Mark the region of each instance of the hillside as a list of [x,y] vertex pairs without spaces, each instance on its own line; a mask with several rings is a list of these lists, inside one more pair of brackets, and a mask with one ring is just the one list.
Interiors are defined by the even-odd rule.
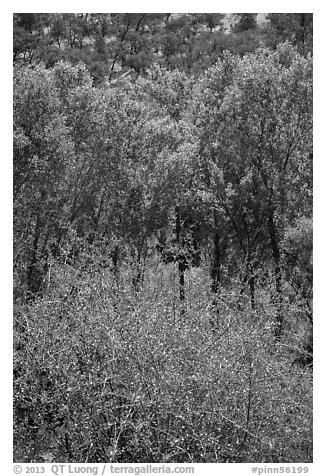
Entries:
[[312,189],[312,16],[308,14],[268,14],[266,22],[257,22],[256,14],[239,14],[229,33],[224,31],[222,14],[26,14],[14,14],[14,460],[18,462],[206,463],[312,463],[312,368],[313,364]]

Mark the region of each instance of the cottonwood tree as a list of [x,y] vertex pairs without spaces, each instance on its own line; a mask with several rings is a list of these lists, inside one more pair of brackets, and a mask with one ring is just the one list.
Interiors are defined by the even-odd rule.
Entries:
[[50,71],[41,66],[34,68],[16,68],[14,88],[15,153],[14,162],[15,234],[22,249],[16,255],[28,263],[25,281],[28,294],[34,295],[40,290],[50,255],[58,258],[65,249],[77,251],[79,241],[91,243],[98,230],[100,218],[107,200],[116,185],[116,162],[109,160],[111,150],[109,138],[117,132],[114,121],[107,121],[109,105],[102,90],[93,88],[90,76],[84,65],[72,66],[66,63],[60,63]]
[[296,301],[304,310],[310,324],[313,324],[312,302],[313,292],[313,260],[312,262],[313,228],[312,219],[304,216],[300,216],[295,221],[293,225],[285,228],[282,246],[283,258],[283,264],[286,281],[291,287],[289,299]]
[[[295,205],[299,207],[297,189],[299,183],[305,183],[311,172],[311,161],[309,157],[312,143],[312,72],[310,59],[305,59],[288,45],[278,47],[274,54],[264,50],[248,56],[241,61],[235,75],[233,86],[224,100],[225,118],[223,133],[232,135],[233,158],[241,157],[241,162],[247,162],[251,171],[252,185],[261,198],[259,202],[266,219],[265,229],[272,258],[275,280],[276,322],[275,336],[280,337],[283,319],[282,310],[282,280],[281,257],[281,241],[284,231],[285,222],[299,212],[300,208],[293,209],[293,198],[297,197]],[[309,193],[303,191],[302,201],[310,200]]]
[[[250,287],[251,301],[254,306],[254,281],[255,271],[268,256],[267,249],[271,260],[275,280],[276,336],[280,335],[283,321],[282,298],[281,240],[283,236],[285,223],[295,217],[305,207],[304,203],[311,200],[311,160],[308,156],[311,152],[312,108],[311,60],[303,57],[293,48],[286,44],[277,49],[275,53],[263,49],[256,53],[247,55],[241,60],[229,57],[207,73],[198,87],[196,115],[194,121],[199,132],[200,147],[198,157],[205,185],[219,206],[220,215],[216,221],[224,220],[243,254],[247,279]],[[297,186],[304,184],[300,194]]]
[[197,152],[194,158],[194,168],[199,181],[197,189],[199,198],[206,211],[211,230],[212,250],[212,266],[211,271],[212,283],[211,287],[214,292],[218,290],[221,280],[221,269],[225,247],[223,243],[230,230],[229,221],[221,193],[224,193],[224,183],[220,183],[220,178],[222,178],[219,160],[215,145],[222,119],[220,108],[227,89],[231,85],[234,69],[238,61],[227,53],[216,65],[208,70],[195,84],[193,90],[193,99],[189,104],[189,118],[194,125],[197,138]]
[[42,67],[34,68],[19,68],[15,70],[14,79],[14,257],[15,272],[19,275],[20,286],[31,297],[39,292],[47,267],[47,247],[57,233],[61,219],[62,209],[67,196],[67,190],[64,185],[66,166],[73,154],[73,146],[62,110],[60,100],[54,86],[51,73]]
[[262,26],[262,30],[266,46],[276,48],[278,44],[288,40],[290,42],[297,47],[299,52],[305,56],[310,53],[312,55],[313,45],[313,13],[269,13],[266,18],[267,22]]
[[185,272],[190,262],[198,261],[199,252],[198,245],[201,238],[198,226],[199,225],[194,213],[195,203],[191,193],[194,189],[194,176],[191,159],[193,155],[196,141],[192,125],[188,122],[186,111],[193,80],[187,78],[186,74],[178,71],[165,71],[155,66],[148,73],[149,79],[144,82],[141,87],[145,87],[145,96],[149,104],[153,104],[166,116],[159,126],[154,137],[160,137],[156,154],[161,151],[160,156],[165,157],[164,162],[160,160],[160,166],[165,172],[165,186],[169,191],[169,195],[165,197],[166,205],[163,209],[168,210],[168,216],[173,216],[173,222],[172,229],[166,230],[167,220],[161,227],[160,233],[161,239],[159,244],[165,260],[177,262],[178,266],[181,302],[185,299]]

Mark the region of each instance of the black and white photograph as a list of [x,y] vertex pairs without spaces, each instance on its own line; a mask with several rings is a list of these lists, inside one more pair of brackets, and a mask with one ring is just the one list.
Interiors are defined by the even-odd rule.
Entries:
[[178,468],[174,472],[193,474],[197,463],[249,463],[247,474],[252,466],[295,468],[304,475],[313,459],[313,23],[314,13],[192,13],[193,3],[186,13],[139,13],[100,13],[75,11],[71,13],[13,13],[13,49],[13,463],[52,468],[80,463],[81,474],[99,463],[153,465]]

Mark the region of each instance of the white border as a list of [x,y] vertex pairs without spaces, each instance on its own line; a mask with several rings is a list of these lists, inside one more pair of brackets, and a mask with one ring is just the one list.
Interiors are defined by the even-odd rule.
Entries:
[[[314,12],[314,269],[315,362],[314,367],[314,463],[309,466],[309,475],[317,475],[326,474],[326,470],[323,466],[325,451],[324,446],[325,404],[326,398],[324,386],[325,371],[324,336],[326,336],[325,323],[326,317],[323,304],[326,283],[325,268],[325,245],[326,241],[325,218],[325,198],[326,176],[325,172],[324,143],[325,89],[326,85],[325,68],[325,50],[326,10],[322,2],[292,2],[276,1],[267,3],[230,1],[219,4],[212,2],[172,1],[168,0],[162,3],[143,1],[133,2],[121,0],[115,3],[100,1],[87,2],[83,1],[59,1],[52,3],[14,1],[10,4],[2,4],[2,26],[0,30],[2,47],[1,62],[1,126],[2,152],[0,162],[0,175],[1,181],[0,194],[2,231],[1,236],[1,335],[0,349],[2,390],[1,395],[1,437],[0,444],[3,466],[1,474],[12,474],[12,305],[12,115],[12,13],[17,12],[80,12],[84,11],[99,12],[174,12],[214,12],[218,9],[220,13],[235,12]],[[209,464],[196,466],[196,474],[248,474],[253,464],[222,465]]]

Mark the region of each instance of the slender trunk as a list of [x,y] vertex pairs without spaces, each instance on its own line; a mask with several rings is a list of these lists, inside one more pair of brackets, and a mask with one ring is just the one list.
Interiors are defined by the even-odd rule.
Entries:
[[42,278],[37,257],[37,253],[39,241],[41,233],[41,227],[40,218],[37,216],[34,234],[33,244],[32,246],[30,260],[27,271],[27,291],[28,297],[27,295],[28,300],[32,300],[36,295],[39,291],[42,283]]
[[216,294],[217,293],[220,282],[221,276],[221,270],[220,272],[221,265],[221,261],[220,240],[220,236],[217,227],[216,219],[215,221],[215,225],[213,239],[214,250],[213,251],[213,262],[211,270],[211,279],[212,277],[211,286],[211,291]]
[[306,299],[306,314],[309,321],[312,326],[313,324],[313,313],[311,301],[307,298]]
[[143,239],[139,245],[137,251],[137,274],[133,281],[133,283],[136,289],[138,289],[141,284],[142,284],[144,280],[145,268],[145,264],[147,256],[147,240]]
[[300,27],[296,36],[297,36],[297,41],[300,45],[301,42],[302,54],[305,55],[305,43],[306,29],[305,25],[306,21],[305,13],[300,13],[299,16],[299,23]]
[[248,271],[249,275],[249,281],[248,279],[250,292],[251,306],[252,310],[256,309],[255,308],[255,279],[253,267],[251,263],[250,262],[248,267],[249,267]]
[[113,273],[115,276],[116,278],[118,275],[118,269],[119,271],[118,265],[120,250],[119,246],[117,243],[110,254],[111,260],[112,258],[113,269]]
[[274,210],[271,204],[269,208],[268,225],[268,229],[272,253],[274,264],[275,288],[276,292],[276,323],[274,331],[274,335],[276,339],[280,339],[282,331],[283,324],[282,303],[281,275],[280,256],[280,252],[278,240],[276,227],[274,219]]
[[247,284],[249,285],[249,292],[250,296],[251,308],[253,311],[255,308],[255,280],[254,269],[252,263],[248,260],[246,264],[245,274],[242,280],[240,290],[240,296],[242,297],[245,291]]
[[[109,76],[108,80],[110,84],[112,77],[115,65],[120,53],[120,51],[119,49],[116,53],[110,68]],[[122,44],[129,30],[129,28],[130,26],[128,22],[126,29],[122,35],[121,39],[120,40],[120,45]]]
[[200,266],[201,259],[200,246],[200,227],[199,223],[195,223],[195,224],[192,230],[192,246],[193,248],[191,254],[192,254],[191,259],[192,264],[195,268]]
[[179,291],[180,301],[185,301],[185,273],[186,267],[185,258],[183,254],[181,239],[181,229],[180,212],[179,207],[176,207],[176,238],[178,249],[178,259],[177,257],[178,262],[179,284]]
[[179,276],[180,292],[180,300],[183,301],[185,300],[185,289],[184,291],[185,283],[185,279],[184,274],[185,270],[184,265],[180,259],[178,265],[179,272]]

